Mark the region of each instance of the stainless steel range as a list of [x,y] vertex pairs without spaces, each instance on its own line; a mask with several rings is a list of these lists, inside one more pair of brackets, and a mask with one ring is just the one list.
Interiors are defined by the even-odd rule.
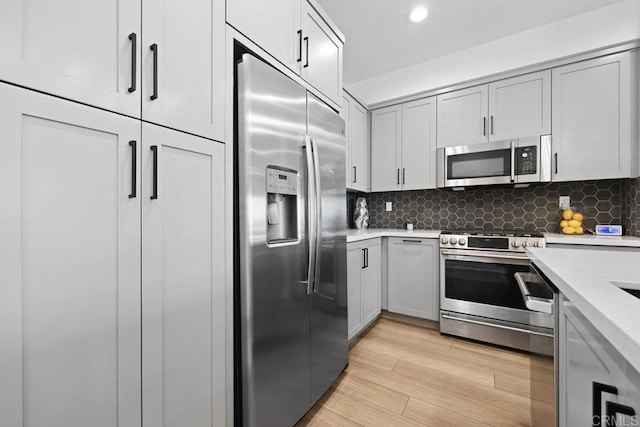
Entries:
[[534,308],[538,300],[543,306],[553,295],[543,295],[532,299],[526,290],[537,286],[530,271],[530,260],[525,251],[525,247],[545,247],[545,240],[543,234],[511,231],[445,231],[441,233],[440,247],[441,257],[441,277],[440,332],[547,355],[554,355],[554,313],[529,310],[525,301]]

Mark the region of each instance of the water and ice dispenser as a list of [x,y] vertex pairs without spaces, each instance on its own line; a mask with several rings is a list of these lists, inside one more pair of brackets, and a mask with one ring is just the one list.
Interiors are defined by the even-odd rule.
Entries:
[[267,244],[275,244],[298,241],[298,176],[297,171],[273,166],[269,166],[266,171],[267,185],[267,209],[266,213],[267,225]]

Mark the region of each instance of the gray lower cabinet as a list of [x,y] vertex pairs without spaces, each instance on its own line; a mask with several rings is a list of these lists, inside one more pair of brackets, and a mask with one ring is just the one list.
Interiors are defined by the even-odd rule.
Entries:
[[388,311],[438,321],[439,307],[439,241],[435,239],[403,238],[389,238],[388,253]]
[[631,425],[631,418],[623,412],[635,412],[640,409],[637,386],[639,376],[624,358],[569,300],[561,295],[559,332],[560,346],[559,369],[559,425],[568,427],[583,425],[608,425],[606,421],[607,411],[616,411],[619,420],[615,425]]
[[381,238],[375,238],[357,242],[349,243],[347,248],[348,290],[347,297],[348,303],[348,338],[352,339],[380,314],[382,290],[381,283]]

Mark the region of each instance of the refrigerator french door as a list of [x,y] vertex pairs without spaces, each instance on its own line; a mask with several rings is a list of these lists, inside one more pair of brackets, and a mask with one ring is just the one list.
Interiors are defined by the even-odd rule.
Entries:
[[345,158],[344,122],[336,113],[296,83],[251,54],[243,54],[236,66],[236,153],[235,308],[236,424],[251,426],[291,426],[303,416],[329,387],[346,366],[347,360]]

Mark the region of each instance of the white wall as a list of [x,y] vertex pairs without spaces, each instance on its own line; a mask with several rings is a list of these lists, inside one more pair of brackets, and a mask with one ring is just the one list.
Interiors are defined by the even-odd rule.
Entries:
[[640,0],[628,0],[529,30],[504,38],[398,70],[376,77],[347,85],[346,88],[368,106],[393,99],[439,88],[469,80],[603,47],[640,38]]

